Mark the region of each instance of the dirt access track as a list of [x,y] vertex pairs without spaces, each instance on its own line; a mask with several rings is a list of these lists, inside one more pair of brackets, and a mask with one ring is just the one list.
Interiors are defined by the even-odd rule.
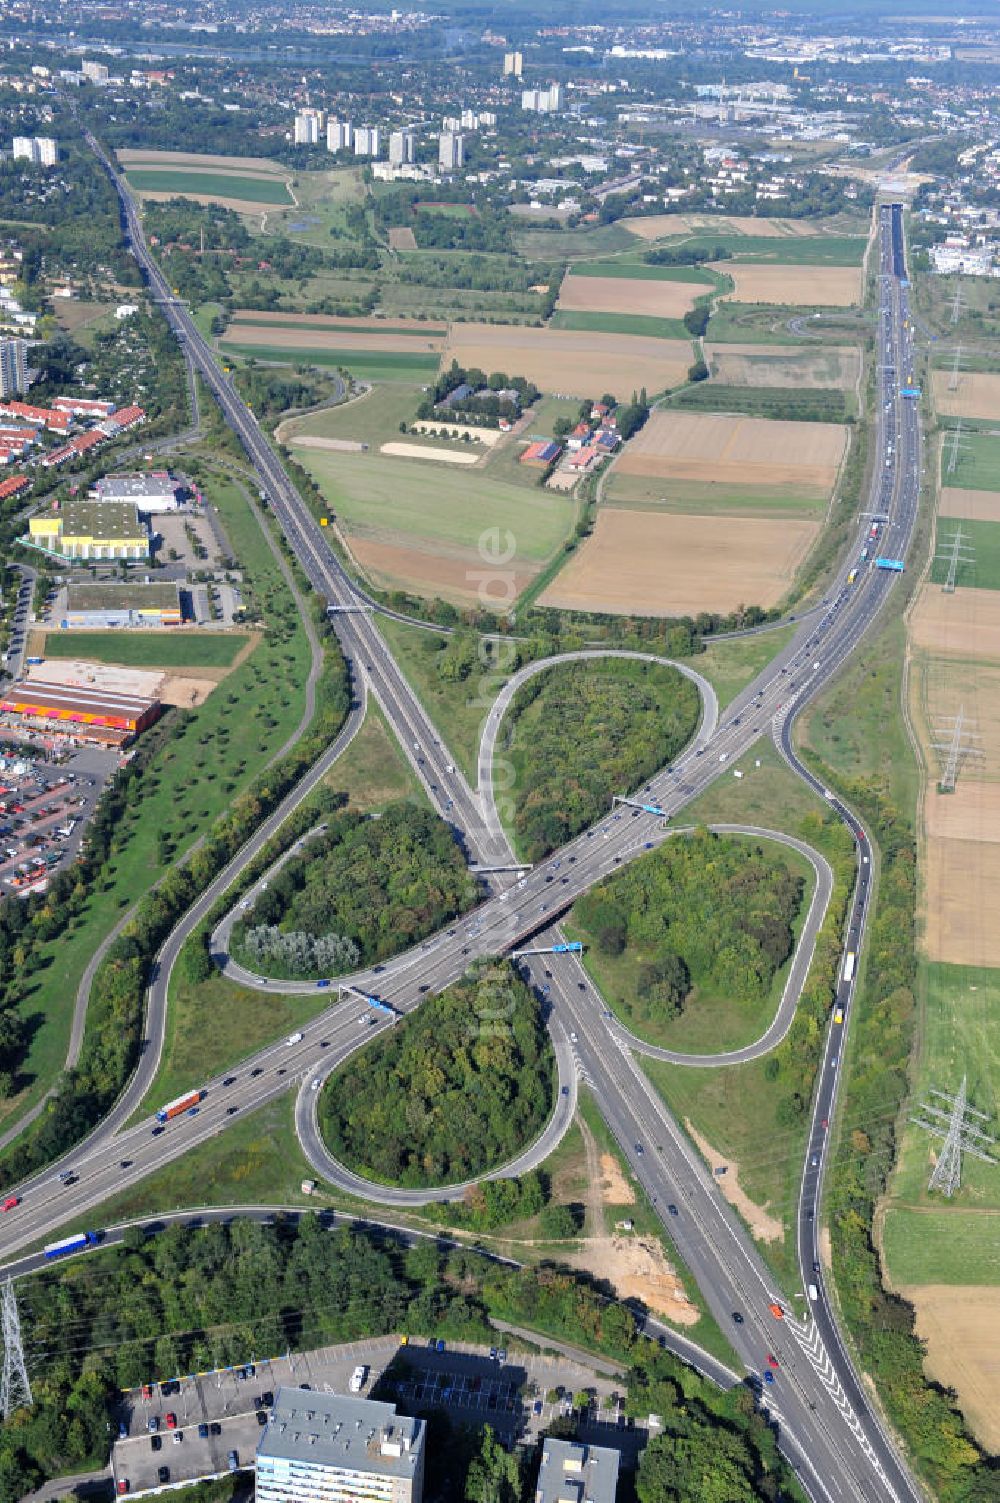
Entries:
[[696,297],[711,289],[707,285],[693,282],[610,277],[574,276],[570,271],[562,281],[557,307],[562,310],[603,312],[645,315],[657,317],[679,319],[694,306]]
[[949,371],[933,371],[931,377],[934,405],[939,415],[951,417],[964,417],[994,421],[1000,421],[1000,374],[959,372],[957,385],[954,390],[949,389],[953,379]]
[[818,523],[797,519],[746,518],[629,510],[617,507],[599,510],[594,531],[540,597],[539,605],[626,615],[683,616],[711,610],[726,613],[741,605],[773,606],[787,592],[818,531]]
[[734,293],[724,295],[729,301],[775,305],[837,307],[860,304],[862,289],[862,268],[797,265],[763,265],[726,261],[712,264],[712,269],[731,278],[735,285]]
[[690,344],[685,341],[602,333],[466,323],[451,326],[441,368],[447,368],[454,357],[462,367],[524,375],[543,392],[595,399],[607,390],[626,401],[632,392],[645,387],[650,395],[683,383],[692,358]]
[[785,422],[739,416],[656,411],[624,450],[614,466],[617,474],[743,486],[793,486],[800,495],[826,498],[832,490],[847,442],[847,429],[841,425],[809,422]]

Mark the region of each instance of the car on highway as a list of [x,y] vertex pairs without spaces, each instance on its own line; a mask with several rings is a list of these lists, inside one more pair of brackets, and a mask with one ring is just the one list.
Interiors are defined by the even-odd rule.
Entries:
[[679,1214],[677,1206],[673,1203],[669,1203],[667,1208],[669,1215],[675,1217]]
[[784,1319],[784,1312],[780,1304],[776,1302],[771,1302],[768,1306],[769,1311],[774,1318],[778,1320]]
[[774,1372],[768,1369],[764,1371],[763,1378],[765,1383],[774,1385]]
[[165,1417],[166,1426],[168,1430],[175,1430],[177,1427],[177,1420],[175,1412],[168,1412]]
[[203,1422],[198,1425],[198,1434],[199,1438],[207,1438],[209,1434],[208,1423]]
[[768,1366],[774,1369],[778,1369],[780,1365],[773,1353],[768,1352],[766,1358]]
[[20,1202],[20,1198],[15,1195],[9,1195],[4,1199],[0,1208],[4,1212],[8,1212],[16,1208]]
[[742,1325],[744,1322],[744,1316],[738,1311],[734,1311],[732,1314],[733,1323],[737,1325]]
[[150,1438],[150,1447],[153,1452],[159,1452],[162,1448],[162,1437],[158,1434],[153,1434]]
[[163,1484],[167,1483],[169,1480],[170,1474],[168,1466],[159,1466],[157,1474],[158,1483]]

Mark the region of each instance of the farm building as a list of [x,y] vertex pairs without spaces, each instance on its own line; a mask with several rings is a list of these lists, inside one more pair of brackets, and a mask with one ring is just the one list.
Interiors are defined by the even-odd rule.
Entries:
[[151,725],[159,717],[160,705],[157,700],[52,682],[24,682],[13,686],[0,697],[0,714],[11,717],[19,723],[37,723],[37,728],[62,731],[82,739],[122,747]]
[[103,477],[97,481],[90,494],[96,500],[102,502],[133,502],[143,514],[159,513],[176,510],[180,504],[180,486],[167,472],[159,472],[150,474],[131,474]]
[[179,586],[175,583],[158,582],[142,585],[68,585],[65,617],[60,620],[60,627],[72,629],[163,627],[179,625],[183,618]]
[[529,444],[520,458],[520,463],[539,468],[545,468],[557,458],[560,452],[560,445],[553,440],[540,440]]
[[58,512],[42,513],[31,518],[29,524],[30,541],[37,547],[66,559],[87,560],[143,560],[149,557],[150,543],[148,528],[140,521],[135,503],[129,502],[99,502],[69,498]]

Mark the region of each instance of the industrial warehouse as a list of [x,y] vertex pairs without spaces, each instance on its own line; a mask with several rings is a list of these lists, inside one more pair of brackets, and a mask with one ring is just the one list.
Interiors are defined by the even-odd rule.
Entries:
[[65,590],[65,608],[55,618],[62,629],[101,629],[164,628],[180,625],[184,618],[184,592],[176,582],[153,582],[142,584],[70,584]]
[[159,717],[161,707],[159,701],[130,694],[51,681],[30,680],[14,685],[0,696],[0,713],[12,723],[23,728],[68,734],[75,739],[113,747],[125,747]]
[[72,498],[65,501],[59,511],[43,512],[29,519],[29,544],[66,560],[109,561],[146,561],[150,553],[150,537],[148,529],[140,520],[135,503],[116,500],[103,502]]

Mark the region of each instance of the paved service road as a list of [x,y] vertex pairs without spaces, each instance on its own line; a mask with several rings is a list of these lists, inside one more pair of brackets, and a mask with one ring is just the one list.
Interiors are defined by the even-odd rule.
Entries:
[[[752,1242],[628,1049],[618,1046],[606,1025],[603,1006],[571,959],[553,973],[550,1005],[568,1031],[580,1068],[630,1165],[640,1180],[749,1372],[759,1373],[767,1350],[782,1361],[778,1379],[761,1400],[814,1499],[915,1503],[920,1495],[871,1406],[837,1333],[824,1292],[800,1319],[790,1298],[782,1296]],[[859,563],[868,520],[822,604],[730,707],[707,746],[694,746],[647,784],[648,800],[671,816],[769,733],[790,758],[793,716],[847,663],[889,597],[897,574],[874,566],[875,555],[904,559],[915,519],[921,475],[918,405],[898,397],[913,358],[902,250],[900,205],[878,210],[880,367],[875,480],[868,506],[886,519],[878,539],[865,544],[870,557]],[[173,297],[145,248],[132,202],[109,161],[90,138],[117,183],[134,251],[163,309],[250,455],[267,501],[311,583],[327,598],[343,649],[378,700],[415,769],[475,860],[484,865],[508,862],[509,852],[488,825],[482,801],[450,767],[451,758],[379,636],[363,600],[330,552],[320,529],[288,480],[256,422],[222,375],[182,304]],[[179,1117],[154,1136],[148,1118],[111,1136],[119,1115],[66,1160],[79,1176],[74,1186],[58,1186],[53,1170],[32,1183],[3,1237],[8,1254],[25,1248],[224,1128],[232,1116],[273,1098],[323,1065],[329,1050],[345,1055],[391,1021],[363,1027],[366,1005],[346,998],[289,1042],[271,1045],[224,1078],[210,1081],[196,1117]],[[624,808],[423,947],[423,962],[385,982],[373,971],[369,984],[399,1013],[419,1005],[423,987],[436,991],[459,977],[475,956],[500,954],[553,925],[577,895],[666,834],[659,817]],[[848,810],[832,802],[855,830],[859,853],[859,943],[867,904],[867,838]],[[807,1164],[803,1184],[803,1224],[813,1228],[822,1165]],[[834,1107],[839,1070],[826,1067],[817,1095]]]

